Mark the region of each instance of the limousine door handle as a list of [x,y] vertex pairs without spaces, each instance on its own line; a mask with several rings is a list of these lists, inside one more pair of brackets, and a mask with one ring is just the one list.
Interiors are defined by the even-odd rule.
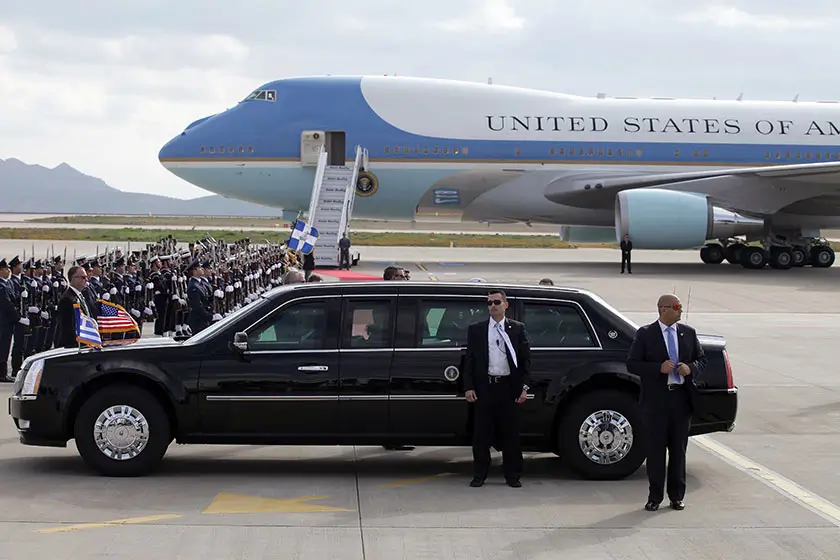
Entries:
[[310,366],[299,366],[297,371],[318,372],[328,371],[329,367],[322,365],[312,365]]

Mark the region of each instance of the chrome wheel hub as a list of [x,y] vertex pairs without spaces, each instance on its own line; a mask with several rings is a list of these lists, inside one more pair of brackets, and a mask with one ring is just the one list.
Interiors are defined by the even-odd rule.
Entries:
[[587,417],[583,422],[579,430],[579,444],[582,452],[591,462],[602,465],[609,465],[617,463],[626,457],[633,445],[633,429],[628,419],[616,411],[608,410],[600,410]]
[[122,461],[137,457],[145,448],[149,439],[149,426],[147,420],[138,410],[126,405],[115,405],[102,412],[97,419],[93,429],[95,442],[100,451],[109,458]]

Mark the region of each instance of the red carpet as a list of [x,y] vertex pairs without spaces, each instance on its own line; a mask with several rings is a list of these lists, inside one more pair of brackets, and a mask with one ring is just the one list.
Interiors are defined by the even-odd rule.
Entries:
[[382,280],[382,277],[363,273],[355,272],[351,270],[315,270],[314,272],[322,276],[329,276],[335,278],[341,281]]

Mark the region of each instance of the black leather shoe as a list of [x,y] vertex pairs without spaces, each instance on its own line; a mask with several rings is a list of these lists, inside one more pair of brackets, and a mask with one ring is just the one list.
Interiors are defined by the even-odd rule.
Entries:
[[484,485],[484,479],[479,477],[474,477],[470,483],[471,488],[472,487],[480,487]]
[[506,481],[507,485],[513,488],[518,488],[522,487],[522,485],[519,479],[517,478],[507,478]]
[[684,501],[680,500],[676,500],[678,501],[671,501],[670,505],[672,509],[677,510],[683,510],[685,509],[685,505]]
[[649,501],[645,504],[645,510],[650,511],[657,511],[659,508],[659,502]]

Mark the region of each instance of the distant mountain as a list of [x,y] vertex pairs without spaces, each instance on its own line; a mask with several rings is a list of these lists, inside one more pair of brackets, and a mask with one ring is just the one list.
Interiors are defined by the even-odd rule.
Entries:
[[13,158],[0,161],[0,212],[11,213],[112,214],[196,215],[207,216],[282,217],[282,210],[230,199],[215,195],[186,200],[148,194],[129,193],[115,189],[100,179],[85,175],[64,162],[52,169],[38,165],[31,165]]

